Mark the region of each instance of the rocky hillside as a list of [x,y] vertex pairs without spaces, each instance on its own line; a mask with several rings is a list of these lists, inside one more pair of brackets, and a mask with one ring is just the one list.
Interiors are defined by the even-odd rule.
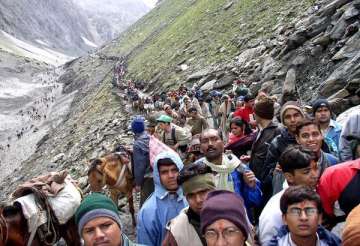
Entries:
[[153,93],[177,87],[181,84],[192,85],[197,84],[208,90],[215,89],[229,89],[234,79],[238,78],[248,81],[249,85],[254,93],[260,89],[279,96],[283,101],[297,96],[305,102],[320,96],[336,98],[337,111],[359,103],[359,97],[354,95],[360,81],[359,17],[360,1],[356,0],[240,0],[220,0],[216,1],[200,0],[164,0],[153,10],[110,44],[92,54],[73,61],[64,66],[65,73],[59,78],[64,85],[64,93],[77,92],[70,112],[63,123],[39,142],[36,153],[18,170],[1,184],[1,196],[7,196],[15,185],[24,180],[49,170],[68,168],[75,177],[79,177],[84,188],[86,184],[86,169],[88,160],[111,150],[116,143],[131,143],[131,137],[127,133],[129,116],[116,90],[112,86],[113,68],[118,59],[126,59],[128,66],[128,78],[146,80],[148,93]]

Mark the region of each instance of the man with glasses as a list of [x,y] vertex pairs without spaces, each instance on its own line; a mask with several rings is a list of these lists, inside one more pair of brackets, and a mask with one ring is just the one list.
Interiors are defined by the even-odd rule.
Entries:
[[[289,186],[303,185],[315,190],[318,183],[319,175],[319,168],[314,154],[312,151],[308,150],[301,146],[290,146],[281,154],[279,161],[282,171]],[[284,224],[282,220],[282,214],[280,208],[280,199],[285,190],[282,191],[273,196],[268,202],[264,208],[259,219],[259,240],[261,245],[268,245],[273,236],[277,234],[277,230]]]
[[177,184],[182,185],[184,196],[185,194],[189,206],[181,211],[179,215],[170,221],[167,225],[167,233],[163,242],[162,243],[163,246],[178,246],[184,245],[199,246],[206,245],[206,242],[200,230],[200,212],[203,206],[203,203],[207,195],[210,191],[215,190],[215,186],[211,172],[211,170],[203,163],[201,164],[192,164],[183,168],[180,172]]
[[276,236],[274,236],[268,246],[291,246],[295,245],[300,246],[318,246],[325,245],[334,246],[341,245],[340,239],[320,225],[322,218],[322,209],[319,195],[309,187],[301,186],[293,186],[285,191],[280,200],[280,207],[284,224],[279,230]]
[[222,245],[233,246],[251,245],[246,242],[250,237],[250,229],[247,222],[246,213],[243,200],[237,195],[235,193],[223,190],[217,190],[209,193],[203,205],[200,216],[201,220],[201,230],[206,240],[207,246],[218,246]]

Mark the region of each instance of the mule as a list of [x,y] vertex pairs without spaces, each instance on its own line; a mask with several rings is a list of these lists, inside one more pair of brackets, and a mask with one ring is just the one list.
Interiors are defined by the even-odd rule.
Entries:
[[135,213],[133,199],[133,194],[132,192],[135,185],[133,176],[132,172],[131,161],[131,153],[123,148],[120,152],[110,153],[101,158],[91,160],[90,167],[88,173],[88,181],[90,185],[90,190],[94,192],[100,192],[106,184],[109,189],[111,198],[115,204],[118,204],[118,197],[120,193],[126,195],[127,199],[128,199],[129,209],[132,218],[132,222],[134,227],[136,226]]
[[[27,221],[22,212],[21,205],[15,203],[14,205],[10,206],[0,207],[0,246],[27,246],[31,235],[28,231],[28,225]],[[58,232],[57,239],[63,238],[67,245],[77,246],[81,246],[81,240],[79,235],[77,231],[77,227],[75,223],[74,216],[65,224],[58,227]],[[37,234],[36,234],[32,241],[30,245],[32,246],[36,246],[49,245],[41,241]]]

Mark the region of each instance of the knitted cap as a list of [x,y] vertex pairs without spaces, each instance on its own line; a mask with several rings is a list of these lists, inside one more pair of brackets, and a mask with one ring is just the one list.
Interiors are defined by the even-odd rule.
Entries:
[[270,98],[266,96],[260,96],[255,102],[254,109],[254,113],[261,118],[270,120],[273,119],[274,115],[274,101]]
[[354,246],[359,245],[360,239],[360,205],[359,205],[353,209],[349,214],[346,220],[346,221],[342,236],[342,245],[345,246]]
[[131,128],[133,132],[134,133],[136,134],[144,132],[145,128],[144,118],[141,116],[136,116],[133,120],[131,124]]
[[314,103],[313,101],[312,107],[314,115],[317,110],[318,109],[321,107],[326,107],[330,110],[331,110],[329,102],[325,99],[320,99],[316,100]]
[[201,220],[201,232],[204,234],[207,227],[217,221],[217,220],[224,219],[228,220],[235,224],[242,232],[245,238],[249,236],[250,229],[247,222],[246,213],[243,200],[239,196],[232,192],[224,190],[216,190],[209,193],[203,205],[200,216]]
[[157,118],[157,122],[161,122],[170,123],[172,122],[172,117],[171,117],[167,115],[163,115],[165,114],[161,115],[161,116]]
[[300,112],[300,114],[304,117],[305,117],[304,112],[302,110],[300,105],[295,101],[290,101],[286,102],[281,108],[280,113],[280,118],[282,123],[284,122],[283,119],[284,114],[286,111],[286,110],[290,109],[294,109]]
[[100,217],[107,217],[113,219],[119,226],[121,229],[121,224],[119,214],[118,216],[118,211],[116,206],[112,200],[106,196],[100,193],[95,192],[89,195],[83,200],[78,208],[75,213],[75,222],[78,226],[78,231],[81,236],[82,230],[86,223],[93,219]]
[[182,185],[184,195],[187,195],[191,193],[196,190],[200,190],[200,189],[204,190],[206,189],[213,190],[216,188],[213,179],[213,174],[207,173],[209,174],[198,175],[191,178],[185,181]]

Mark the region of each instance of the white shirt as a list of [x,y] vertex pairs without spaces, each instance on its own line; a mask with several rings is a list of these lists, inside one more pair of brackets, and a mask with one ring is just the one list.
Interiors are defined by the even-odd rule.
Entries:
[[268,244],[275,235],[277,235],[277,230],[284,224],[282,220],[282,213],[280,209],[280,199],[286,189],[284,189],[272,197],[271,198],[266,205],[263,210],[259,218],[259,237],[260,245],[268,245]]

